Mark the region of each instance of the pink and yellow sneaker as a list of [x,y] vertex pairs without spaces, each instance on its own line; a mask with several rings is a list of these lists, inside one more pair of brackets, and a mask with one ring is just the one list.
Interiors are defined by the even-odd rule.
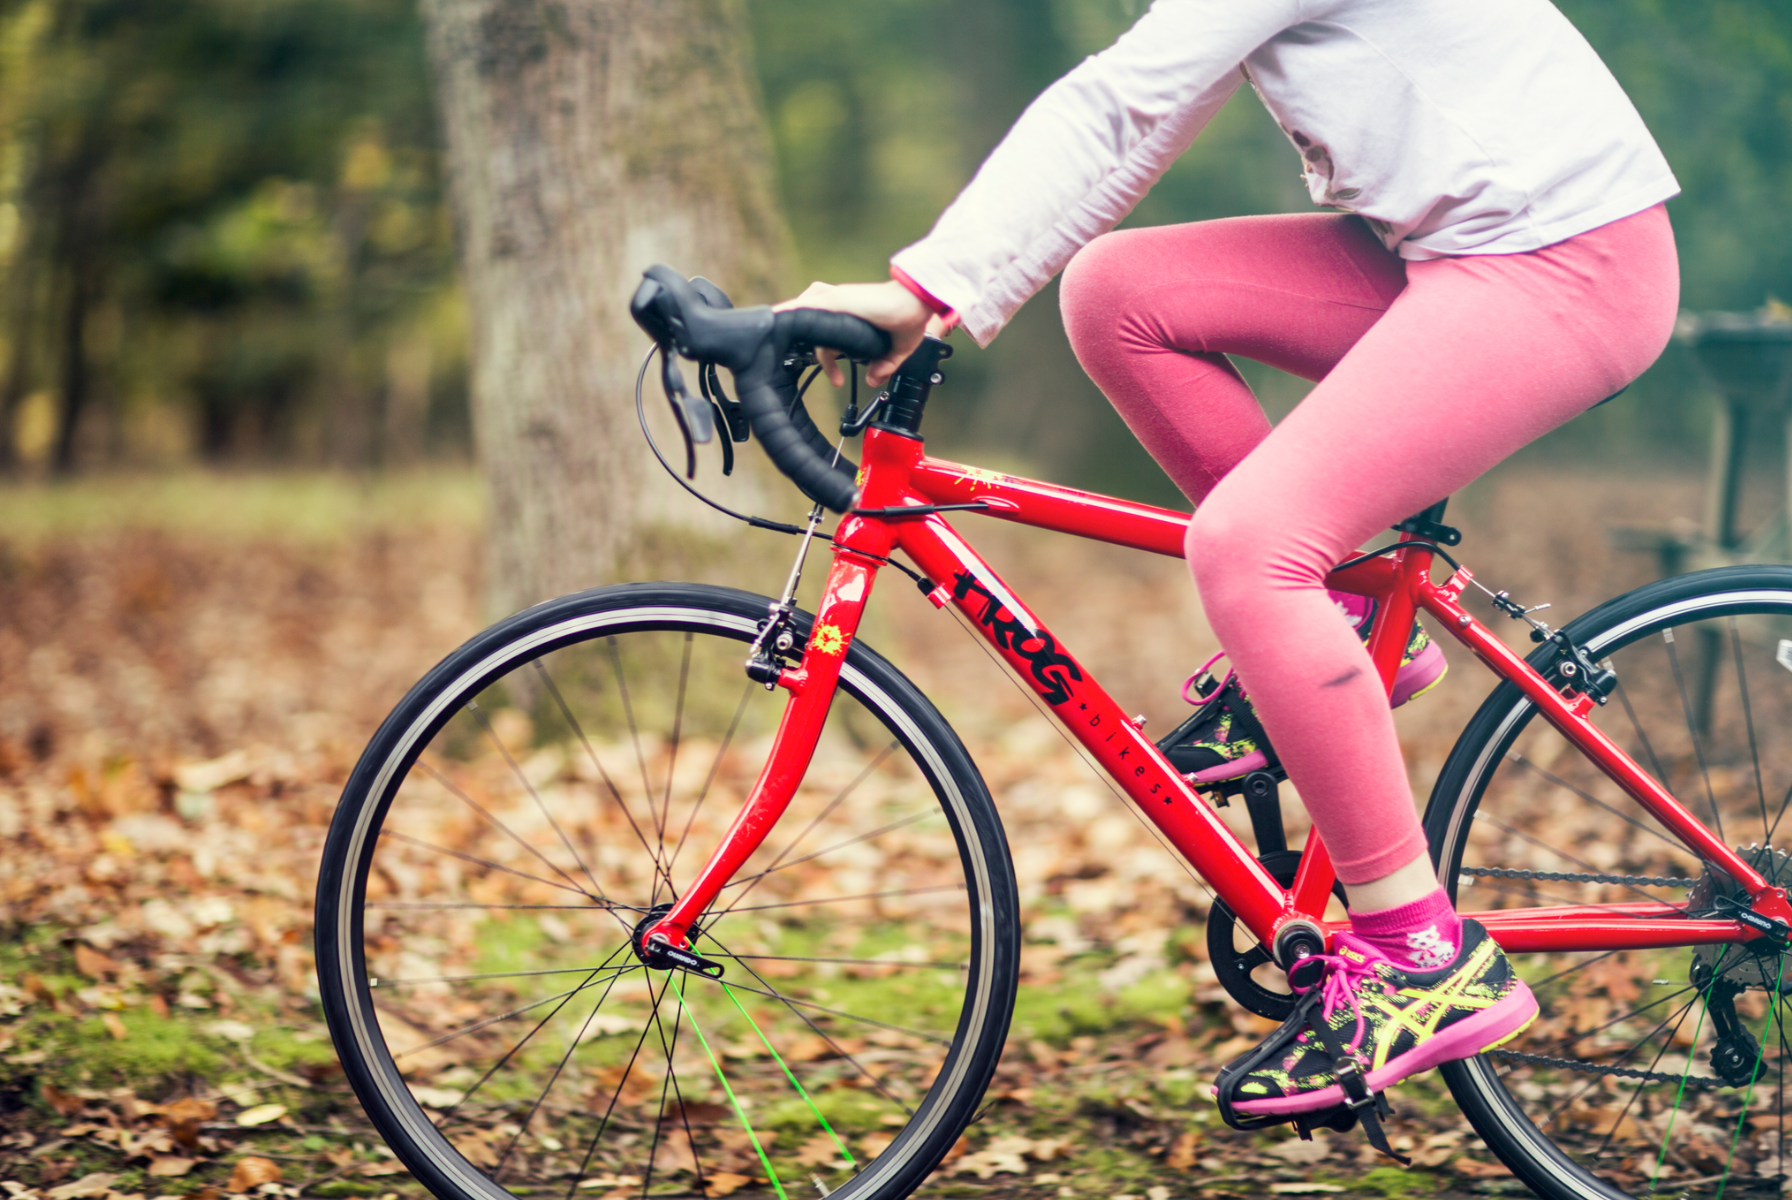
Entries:
[[[1194,714],[1157,744],[1177,770],[1197,784],[1210,784],[1237,778],[1255,771],[1279,769],[1279,763],[1239,681],[1231,670],[1217,676],[1213,669],[1224,655],[1223,651],[1209,659],[1184,685],[1184,699],[1198,706]],[[1440,647],[1432,641],[1422,625],[1415,621],[1390,698],[1390,706],[1397,708],[1437,686],[1449,668]],[[1332,591],[1331,597],[1363,639],[1367,639],[1377,607],[1373,599]]]
[[[1247,1115],[1281,1115],[1318,1111],[1347,1102],[1328,1040],[1350,1058],[1370,1092],[1379,1092],[1408,1077],[1447,1062],[1471,1057],[1517,1036],[1538,1016],[1538,1004],[1527,986],[1513,974],[1506,956],[1478,922],[1464,919],[1462,942],[1442,965],[1429,970],[1399,967],[1368,942],[1347,932],[1336,935],[1332,954],[1316,957],[1322,972],[1320,1006],[1306,1017],[1309,1027],[1299,1029],[1292,1019],[1259,1046],[1223,1069],[1214,1091],[1230,1085],[1232,1108]],[[1310,1025],[1314,1020],[1325,1025],[1324,1036]]]

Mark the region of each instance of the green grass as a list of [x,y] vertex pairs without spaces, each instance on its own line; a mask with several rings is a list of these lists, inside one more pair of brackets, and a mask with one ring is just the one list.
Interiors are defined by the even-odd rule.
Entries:
[[484,522],[485,497],[482,483],[473,469],[440,467],[391,474],[358,476],[328,472],[209,472],[189,469],[174,473],[86,477],[71,483],[13,483],[0,485],[0,511],[6,514],[4,537],[23,544],[125,530],[149,529],[238,540],[262,538],[326,541],[376,529],[413,529],[438,523],[473,528]]

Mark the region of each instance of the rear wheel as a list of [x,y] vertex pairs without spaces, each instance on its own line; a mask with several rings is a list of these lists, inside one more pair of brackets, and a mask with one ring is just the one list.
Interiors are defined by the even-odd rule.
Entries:
[[[1792,1104],[1792,1047],[1784,1027],[1792,992],[1792,961],[1777,953],[1689,946],[1673,949],[1516,955],[1513,965],[1538,995],[1542,1016],[1522,1037],[1497,1050],[1443,1069],[1460,1106],[1488,1145],[1539,1195],[1564,1200],[1669,1192],[1686,1196],[1778,1196],[1788,1176],[1788,1106]],[[1792,834],[1792,686],[1792,569],[1746,566],[1664,580],[1613,600],[1567,626],[1571,636],[1614,667],[1621,683],[1594,721],[1727,843],[1738,846],[1771,879],[1792,883],[1792,867],[1777,846]],[[1722,912],[1737,888],[1693,854],[1561,737],[1509,683],[1486,700],[1446,762],[1426,814],[1427,831],[1444,881],[1464,914],[1514,907],[1658,901],[1704,917]]]
[[646,968],[634,951],[634,931],[696,873],[744,801],[762,766],[786,698],[747,681],[742,664],[768,601],[729,589],[636,584],[584,593],[526,611],[476,637],[427,676],[385,721],[350,778],[330,832],[318,889],[319,980],[336,1048],[366,1110],[401,1160],[439,1197],[786,1194],[793,1188],[896,1200],[923,1181],[962,1133],[998,1061],[1013,1005],[1018,955],[1016,891],[1004,839],[985,787],[958,739],[922,695],[873,651],[853,644],[812,766],[780,824],[699,923],[692,948],[725,967],[721,979]]

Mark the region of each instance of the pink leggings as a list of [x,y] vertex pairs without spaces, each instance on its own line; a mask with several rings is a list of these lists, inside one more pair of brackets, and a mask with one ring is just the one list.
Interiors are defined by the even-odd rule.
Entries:
[[[1533,253],[1405,262],[1384,248],[1356,216],[1324,214],[1248,217],[1109,233],[1090,244],[1068,265],[1061,289],[1064,324],[1082,365],[1169,476],[1198,506],[1185,546],[1205,611],[1347,884],[1378,880],[1426,851],[1385,694],[1369,656],[1321,583],[1330,568],[1393,524],[1454,492],[1522,446],[1618,391],[1652,363],[1670,336],[1679,297],[1676,251],[1665,208],[1658,206]],[[1227,354],[1243,355],[1319,383],[1274,430]]]

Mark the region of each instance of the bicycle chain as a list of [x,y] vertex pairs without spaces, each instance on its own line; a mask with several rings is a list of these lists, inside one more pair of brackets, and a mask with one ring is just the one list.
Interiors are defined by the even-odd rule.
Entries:
[[1605,883],[1617,885],[1692,888],[1698,883],[1697,879],[1674,877],[1654,877],[1535,871],[1503,868],[1464,868],[1459,869],[1459,874],[1477,878],[1513,879],[1576,883]]
[[1656,1082],[1705,1088],[1721,1088],[1731,1086],[1716,1077],[1693,1076],[1675,1076],[1665,1073],[1606,1066],[1574,1060],[1563,1059],[1496,1048],[1486,1052],[1491,1056],[1506,1059],[1527,1065],[1544,1066],[1590,1074],[1612,1076],[1649,1082]]

